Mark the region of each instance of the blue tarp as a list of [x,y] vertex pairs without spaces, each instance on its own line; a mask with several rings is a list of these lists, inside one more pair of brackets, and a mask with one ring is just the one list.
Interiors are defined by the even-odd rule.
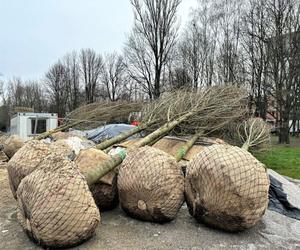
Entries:
[[[135,128],[136,126],[125,124],[107,124],[109,125],[102,126],[95,129],[82,131],[76,131],[76,132],[90,140],[98,144],[104,140],[114,137],[118,135],[123,132],[129,131]],[[140,137],[140,134],[136,134],[128,139],[136,138]]]

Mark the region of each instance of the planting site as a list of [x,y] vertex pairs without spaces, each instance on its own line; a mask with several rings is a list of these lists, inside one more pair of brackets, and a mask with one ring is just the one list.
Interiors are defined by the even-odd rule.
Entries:
[[39,249],[107,249],[154,250],[239,249],[245,250],[268,249],[300,250],[300,0],[134,0],[88,1],[82,0],[0,1],[0,250]]
[[[250,152],[269,152],[271,140],[269,124],[259,118],[248,118],[244,102],[245,91],[234,87],[212,87],[196,93],[182,90],[170,93],[163,98],[147,103],[118,102],[112,103],[96,103],[82,107],[71,113],[69,122],[26,141],[15,135],[1,134],[1,229],[3,249],[34,249],[38,247],[50,248],[109,249],[212,249],[229,248],[245,249],[271,247],[297,249],[300,245],[300,189],[298,181],[280,175],[259,162]],[[139,125],[129,125],[112,122],[139,111]],[[109,123],[99,127],[93,121]],[[80,113],[81,118],[73,122]],[[89,126],[89,130],[82,129]]]

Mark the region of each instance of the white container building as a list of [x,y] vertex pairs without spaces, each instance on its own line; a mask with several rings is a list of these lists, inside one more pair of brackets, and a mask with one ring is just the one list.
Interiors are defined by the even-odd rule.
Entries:
[[20,113],[17,113],[11,118],[10,123],[10,133],[18,136],[25,141],[26,141],[32,138],[37,135],[56,128],[58,125],[58,118],[57,114],[53,113],[36,113],[18,112]]

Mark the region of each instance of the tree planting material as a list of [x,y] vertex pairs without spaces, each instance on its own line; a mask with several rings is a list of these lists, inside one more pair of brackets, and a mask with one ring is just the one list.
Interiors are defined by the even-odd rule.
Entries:
[[[250,120],[247,124],[249,129],[247,134],[250,136],[242,148],[226,145],[214,145],[206,148],[201,152],[188,164],[185,182],[185,195],[190,214],[198,220],[210,226],[229,231],[240,231],[254,226],[261,218],[267,208],[268,202],[269,179],[264,165],[243,148],[249,148],[249,146],[255,139],[255,128],[266,126],[264,123],[259,126],[254,126],[255,120]],[[259,141],[264,142],[265,140]]]
[[[167,108],[163,107],[162,112],[166,112],[164,115],[168,118],[168,122],[141,140],[137,142],[133,149],[134,150],[154,141],[158,138],[174,129],[178,128],[182,131],[189,131],[184,129],[186,127],[190,129],[196,128],[205,134],[209,133],[210,129],[214,124],[218,127],[237,116],[241,116],[241,99],[244,95],[240,89],[232,87],[213,87],[201,92],[195,93],[184,92],[175,94],[175,100],[172,94],[168,98],[174,105]],[[89,186],[98,182],[104,176],[121,163],[126,158],[126,153],[122,151],[118,154],[113,156],[108,160],[104,160],[89,168],[87,172],[83,173],[86,181]],[[43,220],[40,220],[39,229],[46,228],[48,221],[57,219],[60,224],[68,223],[70,214],[72,214],[72,206],[76,207],[78,202],[69,200],[68,192],[66,195],[66,200],[71,203],[67,203],[69,208],[68,213],[59,213],[59,208],[51,209],[44,214]],[[59,239],[64,239],[64,235],[72,234],[72,227],[67,227],[63,230],[57,230],[53,239],[57,241],[56,246],[65,245]],[[37,185],[32,185],[22,189],[27,193],[30,188],[30,193],[37,195],[40,191]],[[60,192],[61,196],[56,196],[54,200],[58,205],[60,200],[64,200],[65,196],[64,192]],[[39,183],[38,178],[43,179],[38,175],[31,175],[33,183]],[[54,192],[57,185],[53,185],[49,184],[46,188],[50,192]],[[56,178],[55,170],[52,177],[49,170],[49,176],[47,172],[47,178],[49,181]],[[35,208],[33,205],[27,208],[27,214],[31,214]],[[23,198],[23,192],[20,185],[19,189],[21,193],[18,196],[18,200]],[[77,236],[83,240],[87,238],[84,231],[82,236],[78,233]],[[90,216],[86,211],[81,213],[81,217]],[[27,202],[31,203],[30,199],[34,199],[36,196],[28,196]],[[70,190],[78,187],[75,185],[69,185]],[[78,192],[83,193],[87,192],[85,188],[84,190],[78,190]],[[89,235],[93,228],[88,226]],[[27,177],[22,180],[21,185],[24,184]],[[42,173],[44,164],[40,164]],[[60,157],[63,159],[71,161],[66,157]],[[19,207],[22,211],[22,200]],[[174,112],[173,106],[176,108],[178,112]],[[176,163],[176,170],[180,171]],[[46,233],[44,238],[48,239]],[[31,173],[35,174],[37,170]],[[52,246],[52,240],[49,245]],[[49,162],[51,162],[50,155]],[[175,163],[175,159],[172,158]]]
[[173,220],[177,214],[184,200],[184,179],[183,174],[177,162],[181,160],[200,136],[202,133],[197,133],[179,149],[175,157],[172,156],[158,149],[152,147],[146,146],[130,151],[119,169],[118,186],[121,206],[124,211],[132,217],[143,220],[162,223]]
[[66,143],[59,141],[56,143],[50,144],[43,141],[32,140],[27,142],[10,160],[7,167],[9,178],[10,186],[14,197],[16,198],[16,192],[21,181],[25,177],[34,171],[44,159],[47,156],[55,152],[67,157],[73,152],[72,148]]
[[184,200],[183,194],[184,188],[184,178],[179,167],[178,166],[175,158],[160,150],[147,146],[146,146],[133,150],[131,150],[119,169],[118,187],[120,198],[120,202],[123,209],[126,213],[135,218],[148,221],[158,222],[162,223],[174,219]]
[[21,181],[25,177],[29,174],[36,169],[39,164],[45,157],[51,153],[49,145],[42,141],[33,140],[28,142],[12,157],[8,163],[8,167],[7,167],[10,185],[13,195],[16,199],[16,192]]
[[100,214],[87,185],[82,175],[75,164],[75,163],[60,155],[51,154],[42,161],[37,169],[22,180],[17,192],[17,197],[19,209],[18,214],[18,219],[23,228],[31,238],[41,245],[52,248],[76,246],[92,236],[100,221]]
[[12,135],[4,142],[3,147],[4,147],[3,150],[6,155],[10,158],[12,158],[15,153],[24,145],[24,143],[21,138],[16,135]]
[[[89,187],[93,195],[96,204],[99,208],[101,212],[106,210],[110,210],[116,207],[119,201],[118,197],[117,184],[117,174],[114,169],[100,179],[95,183],[90,185]],[[75,160],[75,164],[76,163],[80,171],[83,175],[88,172],[90,168],[96,165],[100,161],[107,160],[111,157],[99,150],[93,148],[89,148],[91,149],[81,150],[81,151]]]
[[[168,122],[161,126],[153,132],[137,142],[134,146],[136,148],[144,146],[152,142],[173,130],[177,127],[182,133],[188,133],[193,129],[201,130],[204,135],[223,125],[236,117],[240,117],[243,113],[243,109],[241,104],[241,100],[244,96],[244,92],[238,88],[232,87],[213,87],[198,93],[184,92],[186,91],[176,92],[163,98],[161,102],[156,102],[153,107],[148,107],[147,117],[146,120],[150,120],[153,119],[162,121],[159,116],[167,117]],[[100,178],[122,163],[126,156],[126,152],[124,150],[118,154],[113,156],[110,160],[100,162],[86,173],[86,179],[89,184],[95,183]],[[174,105],[165,105],[165,103],[171,103]]]

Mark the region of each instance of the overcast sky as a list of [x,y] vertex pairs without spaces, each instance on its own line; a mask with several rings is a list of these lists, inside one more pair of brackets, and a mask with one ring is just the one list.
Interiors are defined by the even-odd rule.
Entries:
[[[19,76],[23,79],[38,79],[42,77],[51,64],[68,52],[85,48],[92,48],[101,53],[115,51],[121,51],[127,35],[131,29],[133,22],[133,13],[129,0],[0,0],[0,72],[2,75],[0,79],[8,79],[14,76]],[[179,8],[179,16],[183,27],[188,17],[191,7],[196,5],[197,0],[182,0],[182,4]]]

